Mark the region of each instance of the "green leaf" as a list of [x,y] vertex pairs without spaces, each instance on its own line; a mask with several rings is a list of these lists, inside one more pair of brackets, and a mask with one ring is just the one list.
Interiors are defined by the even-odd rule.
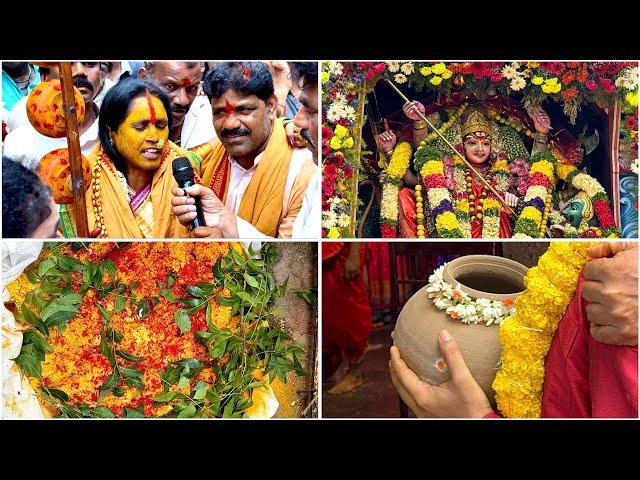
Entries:
[[201,298],[205,296],[205,294],[204,290],[199,287],[195,286],[186,286],[186,291],[191,295],[195,297]]
[[136,378],[126,378],[124,381],[126,385],[142,390],[144,389],[144,385],[142,381],[140,379]]
[[233,306],[236,300],[232,297],[224,297],[220,295],[216,295],[215,299],[218,304],[224,307],[229,307]]
[[112,338],[115,343],[120,343],[124,337],[124,335],[117,331],[112,329],[109,329],[109,332]]
[[117,397],[121,397],[123,396],[125,392],[119,387],[114,387],[112,391],[113,395]]
[[45,277],[52,269],[56,268],[56,262],[53,258],[49,258],[40,262],[38,266],[38,276],[43,277]]
[[109,312],[102,307],[103,306],[98,305],[98,309],[99,309],[102,315],[103,324],[106,325],[109,323],[110,317],[110,312]]
[[196,400],[200,400],[205,398],[208,389],[208,385],[204,385],[196,390],[194,396],[192,397]]
[[32,265],[25,270],[25,273],[29,282],[33,284],[39,283],[40,280],[37,276],[37,270],[34,265]]
[[117,295],[116,299],[115,308],[116,313],[118,313],[124,310],[126,299],[126,297],[121,295]]
[[198,360],[193,358],[189,358],[174,362],[178,367],[182,368],[182,374],[190,378],[196,373],[203,368],[202,363]]
[[209,353],[212,358],[217,358],[223,356],[226,350],[228,339],[226,338],[222,338],[218,340],[216,340],[214,347],[210,348]]
[[173,303],[177,302],[178,300],[169,289],[163,288],[160,291],[160,295],[168,301],[168,302]]
[[306,301],[310,306],[314,306],[317,302],[317,292],[313,289],[310,288],[306,289],[302,289],[293,291],[298,297]]
[[31,377],[41,378],[41,369],[40,362],[37,357],[33,354],[26,352],[21,351],[21,352],[14,360],[23,373]]
[[38,332],[34,330],[28,330],[23,333],[23,345],[31,343],[35,345],[42,353],[47,352],[53,352],[53,349],[46,340],[45,337]]
[[54,397],[61,400],[65,402],[69,400],[69,396],[63,391],[58,389],[54,389],[48,388],[45,387],[47,392]]
[[82,301],[82,296],[76,293],[72,293],[53,300],[41,311],[41,320],[46,322],[49,317],[58,312],[77,312],[79,305]]
[[159,372],[160,377],[166,384],[173,385],[179,380],[181,368],[172,364],[168,364],[164,370]]
[[196,413],[196,409],[195,405],[191,404],[190,404],[178,414],[178,418],[192,418],[195,414]]
[[185,310],[178,310],[174,315],[174,319],[176,324],[180,330],[181,333],[185,333],[191,330],[191,321],[188,314]]
[[245,272],[244,271],[243,276],[245,280],[251,287],[255,288],[259,288],[259,284],[257,280]]
[[104,382],[100,387],[100,390],[104,391],[108,391],[113,390],[116,386],[117,388],[118,380],[118,376],[113,373],[108,376]]
[[48,330],[46,325],[40,318],[36,317],[34,313],[27,307],[24,302],[21,307],[22,318],[25,322],[34,326],[44,334],[48,336]]
[[255,381],[250,383],[244,388],[249,389],[257,388],[265,386],[265,382],[263,381]]
[[113,282],[116,278],[116,274],[117,268],[115,264],[112,260],[108,259],[106,259],[102,261],[102,265],[104,269],[108,272]]
[[114,418],[117,416],[108,408],[103,406],[99,406],[99,407],[94,408],[92,412],[95,417],[98,418]]
[[139,357],[125,352],[120,350],[116,350],[116,354],[128,361],[135,363],[137,363],[143,360],[143,357]]
[[207,302],[208,301],[197,298],[180,298],[182,299],[178,299],[187,306],[190,312],[194,312],[206,307]]
[[211,328],[216,326],[213,323],[212,314],[212,310],[210,302],[208,300],[205,315],[207,326],[210,330],[214,330]]
[[138,304],[138,315],[140,318],[144,318],[148,316],[149,310],[147,302],[147,300],[143,298]]
[[125,408],[125,418],[145,418],[144,412],[137,409]]
[[169,272],[166,279],[166,283],[168,288],[171,288],[175,282],[177,276],[175,272]]
[[139,283],[134,281],[134,282],[129,285],[129,291],[133,293],[133,292],[139,285]]
[[134,367],[130,366],[123,366],[125,367],[120,367],[120,370],[122,374],[125,378],[138,378],[138,379],[142,378],[143,374],[139,370]]
[[188,377],[182,376],[181,376],[179,380],[177,385],[179,389],[181,389],[185,387],[190,384],[189,383],[190,379]]
[[68,271],[82,271],[85,267],[82,261],[80,261],[72,257],[67,256],[63,255],[57,255],[54,257],[58,266],[61,270]]
[[216,262],[213,267],[213,270],[214,278],[218,280],[222,280],[224,278],[225,274],[224,274],[222,265],[223,259],[221,256]]
[[237,292],[237,296],[241,298],[244,302],[246,302],[251,305],[252,305],[255,303],[255,299],[247,293],[242,291]]
[[161,395],[152,398],[154,401],[159,402],[169,402],[174,399],[175,395],[176,397],[176,392],[168,392]]

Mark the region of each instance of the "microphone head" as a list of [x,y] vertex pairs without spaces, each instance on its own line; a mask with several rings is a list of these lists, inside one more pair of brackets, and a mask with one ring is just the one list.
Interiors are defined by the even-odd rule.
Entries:
[[172,165],[173,175],[179,185],[182,185],[186,182],[193,182],[194,178],[194,171],[192,165],[186,157],[179,157],[173,160]]

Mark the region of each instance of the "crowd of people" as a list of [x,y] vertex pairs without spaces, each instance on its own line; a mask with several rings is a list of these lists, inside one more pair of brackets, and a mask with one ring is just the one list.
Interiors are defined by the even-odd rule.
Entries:
[[[81,153],[87,160],[92,173],[85,197],[90,238],[184,238],[189,236],[211,238],[316,238],[320,237],[318,148],[318,62],[208,62],[152,61],[146,62],[71,62],[73,84],[83,97],[86,112],[78,127]],[[66,138],[53,138],[40,134],[29,121],[26,110],[28,93],[41,82],[60,78],[57,64],[34,65],[16,62],[3,64],[3,166],[14,162],[37,174],[44,154],[67,146]],[[16,186],[17,178],[3,174],[3,237],[8,238],[42,235],[34,222],[51,203],[52,194],[32,176],[32,183]],[[197,185],[187,192],[179,188],[170,170],[173,159],[186,157],[194,169]],[[72,204],[59,205],[59,227],[57,234],[76,238],[78,212]],[[194,196],[200,196],[206,226],[190,228],[195,215]],[[17,189],[39,191],[32,201],[19,201],[8,194]]]

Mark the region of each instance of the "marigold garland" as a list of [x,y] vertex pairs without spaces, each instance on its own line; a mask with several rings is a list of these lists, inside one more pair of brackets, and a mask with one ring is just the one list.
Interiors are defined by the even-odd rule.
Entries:
[[401,142],[395,147],[388,166],[385,171],[387,176],[383,184],[380,219],[382,238],[394,238],[397,236],[398,214],[398,200],[399,190],[402,184],[402,178],[407,172],[411,158],[412,152],[411,145],[407,142]]
[[505,417],[518,418],[539,418],[541,414],[541,406],[544,376],[544,362],[559,322],[575,293],[580,272],[589,258],[587,251],[594,243],[588,242],[553,242],[545,253],[540,258],[537,266],[530,269],[524,279],[526,291],[515,299],[515,314],[507,319],[501,324],[499,336],[502,348],[501,365],[492,386],[496,394],[495,398],[499,410]]

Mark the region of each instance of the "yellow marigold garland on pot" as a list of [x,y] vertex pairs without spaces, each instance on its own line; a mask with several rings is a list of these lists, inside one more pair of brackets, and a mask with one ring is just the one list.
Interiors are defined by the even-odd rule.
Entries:
[[381,236],[384,238],[394,238],[397,236],[398,214],[398,202],[399,190],[402,185],[402,178],[408,170],[412,152],[411,145],[407,142],[400,142],[395,148],[391,157],[389,164],[385,170],[386,176],[383,186],[381,205]]
[[501,365],[492,386],[496,394],[495,398],[499,410],[505,417],[518,418],[539,418],[541,414],[541,406],[544,376],[544,363],[555,332],[562,317],[576,290],[578,277],[589,257],[586,250],[595,243],[589,242],[553,242],[545,253],[540,258],[537,266],[530,269],[524,279],[526,291],[515,299],[515,315],[507,318],[501,325],[499,334],[502,350]]

